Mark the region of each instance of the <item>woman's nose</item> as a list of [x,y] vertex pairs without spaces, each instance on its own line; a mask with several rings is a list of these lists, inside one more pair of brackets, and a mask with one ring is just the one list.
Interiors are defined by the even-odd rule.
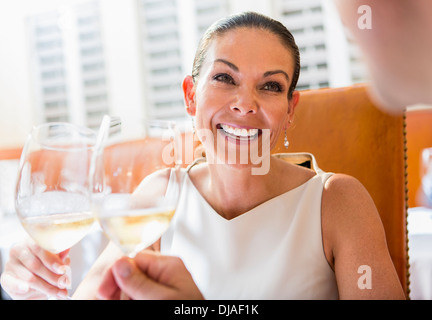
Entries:
[[246,92],[241,95],[240,94],[230,107],[231,110],[241,115],[251,114],[255,114],[257,111],[257,103],[252,93],[246,93]]
[[251,114],[255,114],[256,112],[256,108],[252,107],[254,106],[239,104],[235,104],[231,106],[231,110],[235,112],[242,114],[240,115]]

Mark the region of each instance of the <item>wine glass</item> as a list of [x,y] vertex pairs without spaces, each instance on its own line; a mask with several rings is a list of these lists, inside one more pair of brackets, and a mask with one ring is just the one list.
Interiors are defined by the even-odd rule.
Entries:
[[91,210],[89,182],[89,169],[97,135],[93,130],[63,122],[52,122],[36,126],[32,129],[25,143],[20,159],[16,189],[15,200],[16,211],[21,224],[32,239],[42,248],[56,254],[68,249],[81,240],[89,231],[95,220]]
[[166,231],[175,212],[180,193],[181,181],[181,158],[179,150],[180,142],[180,134],[173,122],[153,120],[147,121],[123,121],[118,125],[110,128],[108,124],[114,121],[112,117],[105,116],[100,127],[96,149],[92,162],[91,182],[93,210],[105,234],[116,244],[120,247],[124,254],[130,257],[135,257],[136,253],[154,244]]

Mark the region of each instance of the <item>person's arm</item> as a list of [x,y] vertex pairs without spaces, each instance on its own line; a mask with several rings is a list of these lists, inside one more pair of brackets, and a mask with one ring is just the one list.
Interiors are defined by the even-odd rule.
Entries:
[[194,282],[191,275],[180,258],[169,256],[165,256],[153,251],[145,250],[137,254],[134,259],[123,257],[115,262],[105,275],[97,294],[99,299],[120,299],[122,294],[132,299],[139,299],[143,300],[152,299],[164,300],[187,299],[196,300],[205,299]]
[[105,249],[98,258],[76,290],[72,297],[73,299],[86,300],[90,300],[97,299],[96,293],[99,286],[105,274],[117,259],[118,259],[123,255],[120,249],[112,242],[110,242]]
[[322,221],[323,237],[325,252],[330,264],[333,268],[336,276],[340,299],[406,299],[402,287],[388,250],[383,226],[379,214],[371,197],[359,181],[349,176],[337,174],[331,177],[326,184],[322,199]]

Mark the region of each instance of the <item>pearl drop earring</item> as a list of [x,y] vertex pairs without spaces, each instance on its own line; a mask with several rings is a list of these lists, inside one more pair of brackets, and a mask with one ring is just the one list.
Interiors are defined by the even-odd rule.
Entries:
[[[287,136],[286,127],[285,129],[284,143],[284,147],[287,149],[288,149],[289,143],[288,138],[287,140]],[[288,122],[290,126],[292,122],[292,121],[293,120],[289,120]]]
[[285,129],[284,145],[285,148],[288,149],[289,143],[288,139],[287,138],[287,134]]

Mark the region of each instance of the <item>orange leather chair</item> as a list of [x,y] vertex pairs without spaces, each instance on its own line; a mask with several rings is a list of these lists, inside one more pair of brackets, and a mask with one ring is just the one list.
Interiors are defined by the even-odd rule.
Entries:
[[20,158],[22,150],[22,147],[10,147],[12,148],[8,148],[2,149],[0,151],[0,160],[15,160]]
[[405,121],[404,115],[394,116],[381,112],[369,99],[366,85],[356,85],[351,87],[332,89],[324,89],[305,91],[301,92],[299,104],[296,109],[292,128],[287,130],[287,136],[290,143],[287,151],[283,145],[283,135],[279,140],[277,146],[271,151],[275,153],[292,152],[308,152],[314,155],[319,167],[327,172],[344,173],[355,177],[364,185],[372,197],[379,212],[385,229],[388,247],[394,264],[405,292],[409,297],[409,274],[407,232],[407,187]]

